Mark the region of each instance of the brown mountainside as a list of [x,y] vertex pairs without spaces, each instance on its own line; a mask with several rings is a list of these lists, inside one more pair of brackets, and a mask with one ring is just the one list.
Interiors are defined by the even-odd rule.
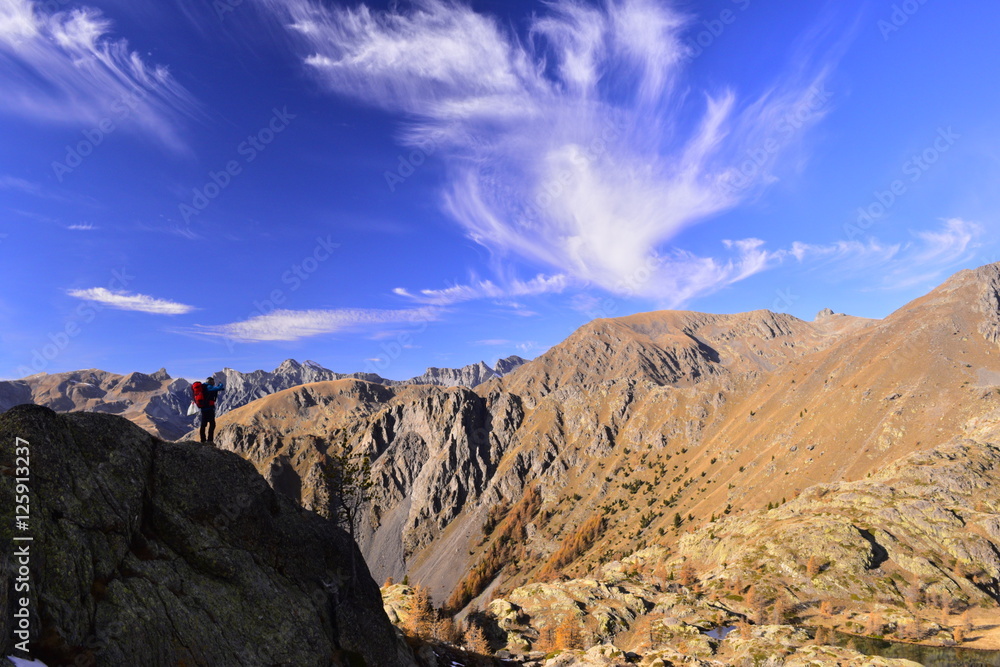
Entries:
[[[879,321],[823,313],[814,323],[764,310],[723,316],[689,312],[658,312],[590,322],[538,359],[472,390],[426,386],[384,387],[354,380],[310,384],[274,394],[221,417],[220,445],[250,459],[274,486],[307,505],[322,510],[325,502],[318,468],[329,447],[346,435],[351,449],[371,457],[379,494],[365,516],[360,542],[376,578],[404,575],[430,585],[439,602],[449,597],[464,577],[465,599],[478,593],[497,576],[509,586],[555,572],[580,575],[596,564],[653,544],[673,548],[679,536],[726,513],[735,514],[792,498],[812,484],[858,480],[913,452],[928,450],[947,442],[973,422],[982,431],[1000,399],[991,382],[1000,359],[999,264],[957,274],[935,290]],[[589,519],[591,530],[599,517],[600,534],[581,541],[573,538]],[[541,501],[519,504],[528,488],[537,488]]]

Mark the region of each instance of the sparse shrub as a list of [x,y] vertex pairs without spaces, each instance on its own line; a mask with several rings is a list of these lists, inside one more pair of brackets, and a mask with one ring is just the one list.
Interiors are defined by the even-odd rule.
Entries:
[[436,615],[431,603],[429,591],[425,586],[418,585],[413,588],[413,596],[410,602],[410,614],[405,629],[409,635],[423,639],[429,639],[432,635],[432,628]]
[[689,560],[682,567],[678,575],[678,582],[682,585],[689,588],[698,582],[697,572]]
[[449,616],[444,615],[433,622],[431,626],[431,633],[434,639],[441,642],[450,643],[456,643],[458,639],[459,634],[452,618]]
[[534,650],[548,653],[557,649],[555,631],[550,625],[539,630],[538,638],[533,642],[532,649]]
[[574,618],[567,615],[555,630],[554,637],[555,649],[580,649],[585,648],[582,633],[578,624]]
[[811,555],[807,563],[806,570],[806,574],[811,578],[816,577],[821,571],[822,566],[819,560],[815,555]]
[[874,635],[882,635],[884,628],[884,621],[881,612],[874,610],[868,614],[868,618],[863,630],[863,634],[871,636]]
[[766,606],[766,600],[764,596],[753,584],[746,593],[745,602],[748,608],[748,615],[756,624],[760,624],[764,622],[764,614]]
[[477,625],[470,622],[467,626],[464,636],[464,644],[466,648],[474,653],[482,655],[489,655],[491,652],[490,648],[482,629]]
[[776,625],[781,625],[785,623],[789,608],[787,602],[783,596],[779,596],[774,602],[771,608],[770,619],[770,623]]
[[821,615],[828,617],[832,616],[836,613],[836,609],[833,601],[829,599],[826,599],[821,601],[819,609]]

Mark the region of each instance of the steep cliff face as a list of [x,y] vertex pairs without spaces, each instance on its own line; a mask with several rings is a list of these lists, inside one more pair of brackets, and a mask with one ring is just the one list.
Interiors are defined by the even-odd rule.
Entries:
[[[217,446],[235,452],[253,463],[272,486],[309,508],[325,511],[326,496],[320,466],[346,436],[355,451],[363,452],[374,461],[373,474],[378,492],[357,535],[376,577],[404,577],[409,557],[437,539],[468,503],[474,504],[493,477],[502,454],[501,444],[510,441],[523,416],[515,399],[507,395],[485,398],[464,388],[443,388],[414,385],[391,387],[350,380],[310,384],[267,397],[221,418]],[[446,568],[446,578],[453,578],[452,568]]]
[[[0,448],[3,462],[0,497],[4,507],[14,507],[15,437],[30,442],[30,528],[17,534],[30,536],[31,653],[49,664],[148,665],[249,665],[253,664],[338,665],[414,665],[409,649],[398,642],[384,612],[378,590],[355,545],[340,528],[273,492],[248,463],[236,456],[192,443],[165,443],[117,416],[79,413],[59,415],[44,407],[18,406],[0,416]],[[12,654],[13,596],[4,590],[0,620],[0,655]],[[12,545],[13,524],[6,520],[0,528],[0,540]],[[4,573],[12,572],[11,552],[3,551]]]

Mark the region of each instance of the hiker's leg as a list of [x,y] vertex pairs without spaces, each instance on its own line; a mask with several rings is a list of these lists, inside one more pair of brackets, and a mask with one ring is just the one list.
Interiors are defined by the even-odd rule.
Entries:
[[215,411],[212,407],[209,421],[208,432],[208,442],[214,442],[214,434],[216,426]]
[[201,417],[201,422],[199,431],[200,439],[202,443],[206,442],[206,428],[208,424],[208,415],[206,410],[202,410]]

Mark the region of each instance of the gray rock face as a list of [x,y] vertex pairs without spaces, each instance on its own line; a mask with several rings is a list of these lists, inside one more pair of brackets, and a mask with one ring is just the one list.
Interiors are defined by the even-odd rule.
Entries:
[[[30,598],[33,655],[50,664],[145,665],[415,665],[410,649],[398,641],[382,607],[379,591],[354,543],[340,528],[272,491],[250,464],[235,455],[190,443],[165,443],[125,420],[111,415],[75,413],[63,416],[39,406],[17,406],[0,416],[0,447],[5,467],[14,462],[15,437],[27,439],[31,449]],[[0,656],[13,653],[13,595],[6,589],[14,563],[7,546],[2,556],[3,586],[0,590]],[[14,479],[9,469],[0,478],[0,503],[14,507]],[[5,545],[14,544],[11,521],[0,523],[0,537]]]
[[498,360],[494,367],[490,367],[483,361],[456,369],[431,367],[423,374],[398,384],[413,384],[432,385],[449,387],[460,386],[472,388],[495,378],[502,377],[522,365],[527,361],[515,355]]

